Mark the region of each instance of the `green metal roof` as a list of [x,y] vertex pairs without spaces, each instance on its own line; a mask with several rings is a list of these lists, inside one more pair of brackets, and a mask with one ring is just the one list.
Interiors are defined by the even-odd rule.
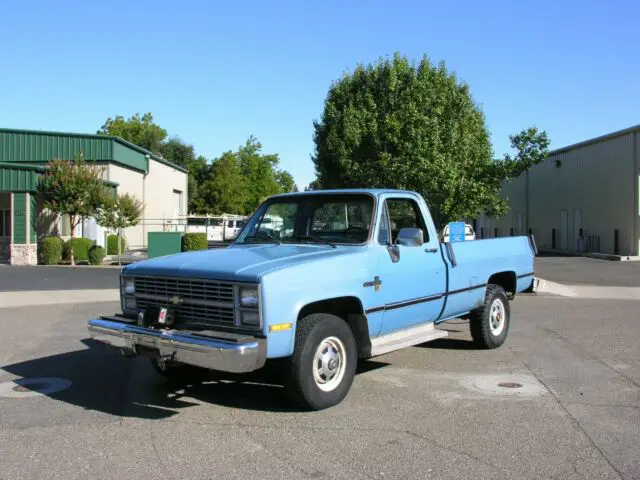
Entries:
[[39,176],[44,169],[43,167],[11,163],[0,163],[0,191],[12,191],[10,192],[24,191],[35,192]]
[[[45,166],[16,163],[0,162],[0,191],[9,191],[13,192],[20,191],[28,191],[32,192],[36,191],[39,176],[46,170]],[[103,183],[107,186],[115,189],[119,186],[118,182],[103,179]]]
[[62,132],[0,128],[0,163],[44,163],[55,158],[64,158],[73,159],[81,150],[87,160],[102,161],[117,163],[147,173],[149,168],[146,156],[153,160],[176,169],[187,174],[187,170],[164,159],[143,148],[116,136]]

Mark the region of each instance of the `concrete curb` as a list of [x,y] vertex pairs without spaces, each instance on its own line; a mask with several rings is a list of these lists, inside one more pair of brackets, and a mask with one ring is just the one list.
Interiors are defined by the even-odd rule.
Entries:
[[52,290],[32,291],[0,292],[0,309],[5,308],[9,308],[63,304],[75,304],[105,302],[120,302],[120,294],[119,289],[92,289],[90,290]]
[[640,300],[640,287],[603,286],[591,285],[566,285],[535,277],[533,285],[533,292],[537,294],[548,294],[562,297],[577,298],[600,299],[639,300]]
[[640,256],[620,255],[600,253],[590,252],[574,252],[555,249],[543,248],[539,248],[539,253],[545,253],[563,256],[576,257],[582,257],[613,261],[640,261]]

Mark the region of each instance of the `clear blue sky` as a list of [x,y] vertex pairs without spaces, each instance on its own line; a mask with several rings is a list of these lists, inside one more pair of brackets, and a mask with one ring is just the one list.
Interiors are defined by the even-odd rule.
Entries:
[[281,166],[291,171],[300,187],[312,180],[312,120],[319,117],[330,82],[359,63],[368,63],[397,51],[417,60],[425,53],[435,62],[442,60],[470,85],[472,94],[485,113],[497,156],[509,151],[508,135],[533,124],[548,131],[553,149],[640,123],[640,1],[505,1],[471,2],[335,1],[307,2],[281,1],[165,1],[53,2],[52,1],[5,2],[1,8],[0,50],[0,127],[7,127],[95,133],[107,117],[150,111],[161,126],[195,146],[198,153],[210,158],[241,144],[252,134],[259,138],[266,152],[280,154]]

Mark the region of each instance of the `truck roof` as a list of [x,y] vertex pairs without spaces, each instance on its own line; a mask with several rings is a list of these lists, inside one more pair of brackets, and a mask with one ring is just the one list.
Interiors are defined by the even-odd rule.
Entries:
[[378,196],[387,193],[416,193],[408,190],[391,189],[373,188],[346,188],[344,189],[331,189],[315,190],[299,192],[292,192],[273,195],[271,198],[305,195],[310,195],[328,193],[363,193]]

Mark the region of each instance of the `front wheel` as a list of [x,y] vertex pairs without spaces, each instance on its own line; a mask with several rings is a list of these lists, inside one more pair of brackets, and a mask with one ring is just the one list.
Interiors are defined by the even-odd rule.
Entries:
[[357,365],[356,341],[350,326],[339,317],[328,314],[312,314],[299,321],[296,330],[296,339],[294,351],[290,361],[290,369],[287,390],[292,399],[300,406],[313,410],[321,410],[338,404],[345,398],[353,382]]
[[479,347],[485,349],[491,349],[499,347],[505,342],[510,325],[510,307],[509,300],[502,286],[490,284],[487,287],[484,304],[472,312],[470,318],[470,330],[474,343]]

